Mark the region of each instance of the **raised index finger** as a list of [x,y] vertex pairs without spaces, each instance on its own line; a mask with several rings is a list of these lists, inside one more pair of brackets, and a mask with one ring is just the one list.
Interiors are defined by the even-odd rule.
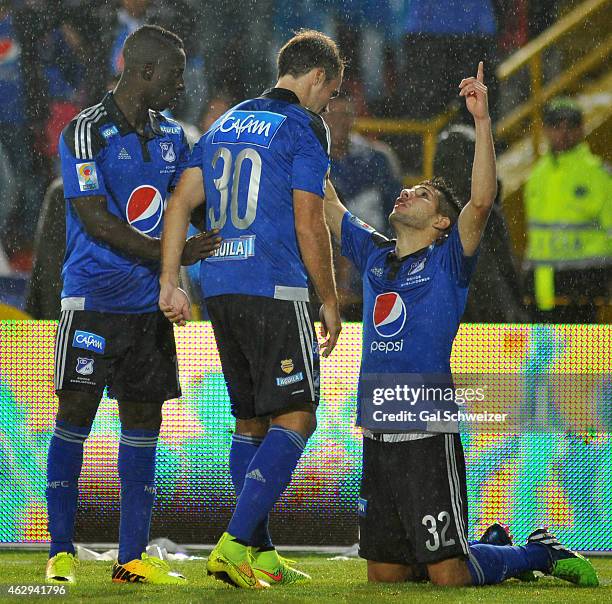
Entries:
[[480,82],[484,82],[484,66],[483,61],[480,61],[478,65],[477,76],[477,80]]

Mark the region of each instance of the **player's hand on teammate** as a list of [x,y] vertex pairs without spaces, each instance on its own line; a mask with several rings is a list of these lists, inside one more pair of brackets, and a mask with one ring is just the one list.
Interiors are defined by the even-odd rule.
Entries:
[[202,259],[206,258],[212,255],[215,250],[218,249],[221,243],[221,237],[218,236],[219,229],[212,229],[212,230],[200,233],[187,239],[181,258],[181,264],[184,266],[191,265]]
[[474,119],[488,119],[489,115],[488,104],[488,90],[484,83],[484,65],[482,61],[478,64],[477,76],[463,79],[459,85],[460,91],[459,95],[465,97],[466,101],[466,106],[469,112],[473,115]]
[[338,302],[334,304],[323,304],[320,308],[319,315],[321,323],[320,335],[324,338],[328,338],[320,345],[321,355],[324,357],[328,357],[335,347],[342,328]]
[[180,326],[184,326],[187,320],[191,320],[190,301],[185,291],[178,287],[168,284],[162,284],[160,289],[159,306],[164,315],[170,322],[175,323]]

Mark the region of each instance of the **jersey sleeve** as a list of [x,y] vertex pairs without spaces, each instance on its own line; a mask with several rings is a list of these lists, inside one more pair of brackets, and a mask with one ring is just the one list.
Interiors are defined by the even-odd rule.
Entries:
[[371,253],[377,249],[376,240],[386,241],[386,239],[371,227],[347,211],[343,216],[341,230],[341,254],[351,260],[362,274],[365,269],[368,257]]
[[101,167],[100,158],[103,147],[91,131],[85,133],[86,139],[84,144],[75,133],[74,121],[64,130],[60,136],[59,152],[61,163],[61,168],[64,190],[64,195],[66,199],[88,196],[106,196],[107,192]]
[[480,248],[473,256],[466,256],[461,241],[457,224],[452,227],[447,239],[442,245],[444,246],[443,253],[443,263],[450,272],[459,286],[463,287],[467,287],[476,267]]
[[330,161],[328,152],[329,146],[329,136],[325,125],[318,126],[314,121],[310,127],[303,128],[298,131],[292,167],[291,184],[292,188],[309,192],[323,198],[325,190],[325,181],[330,165]]
[[200,168],[203,172],[203,153],[205,137],[207,135],[203,135],[194,146],[191,151],[189,159],[185,168]]

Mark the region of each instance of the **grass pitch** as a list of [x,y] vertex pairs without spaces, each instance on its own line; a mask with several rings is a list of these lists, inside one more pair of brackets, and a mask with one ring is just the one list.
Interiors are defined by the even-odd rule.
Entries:
[[173,568],[182,572],[190,583],[180,587],[113,584],[110,579],[110,564],[102,562],[82,562],[79,568],[78,585],[67,588],[67,595],[9,596],[9,586],[44,585],[44,571],[47,555],[40,552],[0,551],[0,602],[12,602],[43,598],[48,601],[97,602],[103,603],[154,602],[175,604],[211,602],[251,602],[316,603],[360,602],[375,604],[379,602],[456,603],[470,604],[474,602],[532,604],[539,602],[547,604],[575,602],[579,604],[612,602],[612,558],[593,558],[592,561],[599,574],[601,586],[595,589],[582,589],[549,577],[540,578],[537,583],[524,584],[512,579],[499,586],[476,588],[439,588],[426,584],[371,585],[366,582],[366,564],[362,559],[330,560],[323,556],[304,555],[296,557],[299,568],[315,577],[311,583],[292,586],[271,588],[259,594],[235,589],[206,576],[203,560],[173,564]]

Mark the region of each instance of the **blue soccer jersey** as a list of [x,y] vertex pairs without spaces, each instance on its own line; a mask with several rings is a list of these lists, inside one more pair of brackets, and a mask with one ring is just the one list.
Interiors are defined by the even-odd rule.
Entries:
[[88,235],[69,200],[77,197],[102,196],[106,198],[108,212],[150,237],[159,238],[162,230],[163,216],[168,195],[188,162],[189,150],[181,126],[158,113],[150,110],[150,120],[143,137],[137,134],[125,119],[109,92],[101,103],[83,111],[62,131],[59,148],[65,197],[67,201],[66,221],[67,244],[62,274],[63,280],[62,309],[125,313],[154,312],[157,308],[159,289],[159,262],[129,256]]
[[261,97],[245,101],[224,114],[200,140],[194,148],[190,165],[202,169],[205,184],[207,229],[218,227],[223,240],[220,250],[201,263],[201,282],[205,297],[227,294],[245,294],[289,300],[308,300],[307,273],[300,254],[294,225],[293,190],[301,190],[324,197],[325,178],[329,169],[329,134],[323,118],[301,106],[295,93],[284,89],[271,89]]
[[451,375],[450,360],[452,347],[465,307],[470,279],[476,266],[477,256],[465,257],[456,224],[451,230],[447,238],[413,254],[399,259],[394,255],[395,241],[387,239],[347,211],[342,222],[342,254],[352,260],[362,275],[363,281],[363,341],[361,374],[426,374]]

